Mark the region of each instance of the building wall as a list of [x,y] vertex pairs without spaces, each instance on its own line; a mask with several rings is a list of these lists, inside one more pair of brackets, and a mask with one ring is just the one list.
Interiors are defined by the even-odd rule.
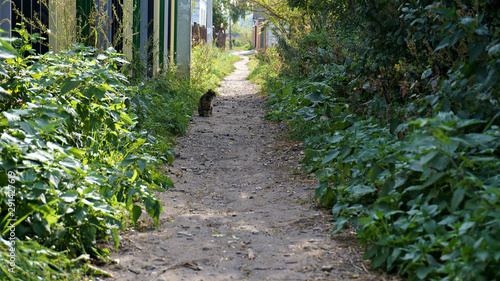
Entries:
[[195,6],[192,10],[191,21],[191,25],[194,25],[194,23],[198,23],[202,26],[207,26],[207,12],[208,4],[207,0],[192,0],[195,1]]
[[273,46],[277,43],[277,39],[272,32],[270,28],[266,28],[266,48],[269,48]]

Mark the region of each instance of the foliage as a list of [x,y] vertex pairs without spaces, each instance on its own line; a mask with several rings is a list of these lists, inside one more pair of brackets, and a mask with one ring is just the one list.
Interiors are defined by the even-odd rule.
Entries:
[[15,274],[9,270],[11,268],[9,252],[8,249],[14,245],[0,237],[0,253],[1,257],[0,264],[2,280],[24,280],[33,281],[42,279],[45,280],[90,280],[84,276],[84,269],[77,269],[73,267],[74,262],[62,253],[57,252],[45,247],[41,246],[35,241],[25,241],[15,240],[15,260],[13,269]]
[[287,5],[287,0],[250,0],[249,2],[253,8],[253,11],[258,13],[267,20],[266,25],[272,30],[287,38],[305,29],[309,29],[310,20],[306,15],[305,11],[301,9],[293,9]]
[[213,1],[213,12],[212,16],[213,26],[217,28],[221,27],[222,23],[224,26],[228,26],[228,21],[226,15],[224,14],[223,7],[223,1]]
[[[100,54],[95,53],[93,48],[77,46],[72,50],[55,55],[51,54],[24,57],[11,47],[6,39],[1,39],[2,56],[0,60],[2,111],[0,119],[0,152],[1,182],[0,197],[2,229],[10,222],[6,218],[17,217],[15,224],[16,237],[22,241],[32,240],[55,251],[66,251],[71,258],[87,253],[93,256],[106,254],[107,250],[98,248],[95,240],[112,238],[118,247],[118,231],[122,226],[125,213],[134,223],[141,215],[143,206],[157,224],[162,207],[152,191],[172,187],[170,179],[151,169],[157,160],[147,153],[147,147],[156,141],[149,133],[134,131],[137,121],[129,101],[137,91],[137,87],[129,86],[125,77],[115,70],[126,62],[111,48]],[[9,186],[15,189],[15,210],[6,208],[9,204]]]
[[203,43],[193,48],[192,52],[191,73],[191,83],[199,86],[200,90],[205,91],[211,88],[214,88],[218,86],[220,81],[235,69],[233,63],[241,59],[237,56],[234,56],[229,53],[224,52],[205,43]]
[[243,25],[235,23],[232,27],[232,45],[234,50],[251,50],[253,49],[251,37],[252,35],[252,30],[251,26],[247,25]]
[[248,79],[253,82],[261,85],[261,92],[266,93],[268,88],[267,81],[272,81],[276,78],[282,64],[277,60],[278,55],[272,47],[265,52],[256,52],[254,56],[251,56],[251,59],[248,64],[250,66],[251,72],[247,78]]
[[229,16],[232,22],[236,22],[247,13],[250,8],[248,1],[240,0],[217,0],[213,2],[213,17],[212,15],[214,26],[219,27],[221,23],[227,26],[227,17]]
[[[294,8],[303,10],[310,19],[313,28],[291,35],[283,32],[277,50],[279,57],[271,57],[272,61],[263,65],[282,64],[279,73],[265,82],[269,93],[270,119],[287,120],[291,128],[291,136],[304,140],[307,148],[303,165],[319,179],[315,197],[322,206],[331,208],[336,221],[334,233],[349,225],[355,227],[367,249],[365,257],[372,260],[372,268],[380,267],[408,276],[410,280],[494,280],[500,278],[496,269],[500,265],[499,224],[500,125],[499,88],[500,59],[498,2],[492,1],[339,1],[319,2],[314,0],[289,0]],[[341,6],[351,6],[355,9],[336,9]]]
[[[373,259],[374,267],[384,266],[389,270],[398,264],[400,273],[409,274],[413,279],[440,278],[474,280],[490,280],[500,278],[498,271],[500,250],[498,246],[500,197],[499,189],[500,171],[498,152],[500,142],[500,131],[498,126],[485,126],[483,121],[472,119],[462,119],[451,113],[440,112],[433,118],[420,118],[408,123],[415,127],[406,143],[398,142],[380,162],[370,170],[371,182],[383,184],[383,188],[374,204],[369,216],[359,219],[364,228],[360,235],[364,242],[375,241],[372,247],[365,257]],[[476,132],[479,127],[482,131]]]

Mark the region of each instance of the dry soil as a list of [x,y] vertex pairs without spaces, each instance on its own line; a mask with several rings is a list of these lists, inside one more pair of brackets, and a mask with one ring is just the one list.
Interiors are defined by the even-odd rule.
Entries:
[[120,237],[120,249],[111,256],[117,263],[104,268],[112,273],[113,277],[105,280],[211,280],[215,281],[228,280],[391,280],[399,278],[376,271],[370,271],[368,262],[362,260],[362,248],[357,245],[355,234],[351,232],[330,236],[333,224],[329,211],[318,207],[312,199],[315,182],[297,168],[303,153],[301,144],[287,141],[281,124],[264,120],[266,111],[263,107],[266,99],[259,95],[259,88],[246,80],[249,71],[246,64],[250,58],[240,53],[242,60],[236,63],[236,70],[228,76],[216,90],[219,94],[214,101],[214,113],[212,117],[194,117],[187,136],[179,138],[176,148],[177,160],[164,170],[174,180],[175,188],[157,195],[163,202],[164,212],[161,216],[160,227],[156,228],[146,221],[141,220],[142,227],[122,233]]

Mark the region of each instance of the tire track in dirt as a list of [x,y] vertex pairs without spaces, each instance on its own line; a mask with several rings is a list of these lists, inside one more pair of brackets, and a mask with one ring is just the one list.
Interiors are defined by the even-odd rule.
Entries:
[[242,55],[242,60],[235,64],[236,70],[225,79],[217,90],[219,94],[214,102],[214,116],[207,118],[195,116],[186,137],[179,138],[176,150],[178,157],[166,171],[174,181],[175,189],[158,194],[164,208],[158,229],[152,227],[150,222],[142,220],[143,231],[128,231],[120,235],[120,250],[111,256],[118,263],[107,268],[114,276],[108,280],[270,280],[389,280],[393,278],[381,273],[368,270],[369,264],[361,259],[361,249],[356,244],[355,234],[346,233],[332,237],[329,211],[318,208],[311,200],[315,183],[297,170],[296,166],[302,155],[300,144],[287,141],[279,124],[263,120],[266,111],[262,108],[265,100],[258,95],[259,88],[246,80],[249,71],[246,65],[248,57]]

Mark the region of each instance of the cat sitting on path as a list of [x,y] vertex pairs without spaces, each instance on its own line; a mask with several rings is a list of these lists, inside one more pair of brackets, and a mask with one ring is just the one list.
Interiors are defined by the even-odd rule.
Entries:
[[198,104],[198,111],[199,115],[203,117],[207,117],[212,116],[213,110],[213,106],[212,101],[216,96],[216,92],[211,89],[201,96],[201,97]]

